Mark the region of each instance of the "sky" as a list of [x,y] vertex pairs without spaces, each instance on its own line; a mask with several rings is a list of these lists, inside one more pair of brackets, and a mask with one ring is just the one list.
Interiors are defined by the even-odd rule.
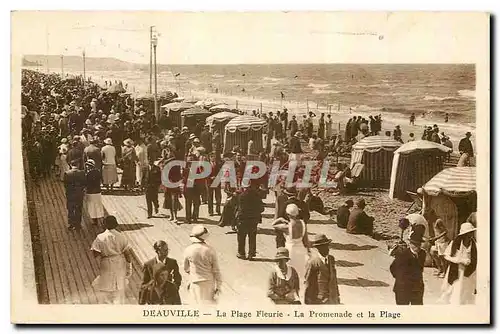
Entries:
[[[30,54],[81,55],[84,48],[88,57],[114,57],[122,60],[139,63],[149,63],[149,27],[153,25],[158,33],[157,62],[167,64],[233,64],[278,63],[330,63],[334,62],[355,63],[452,63],[457,62],[472,63],[484,56],[484,45],[487,40],[488,22],[484,13],[404,13],[363,12],[351,13],[327,12],[257,12],[253,13],[195,12],[102,12],[14,12],[12,16],[12,54]],[[486,32],[484,40],[478,40],[478,30]],[[481,42],[483,47],[475,47]]]

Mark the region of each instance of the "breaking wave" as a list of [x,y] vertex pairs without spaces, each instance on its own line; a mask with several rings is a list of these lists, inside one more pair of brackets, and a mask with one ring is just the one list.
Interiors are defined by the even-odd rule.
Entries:
[[322,88],[326,88],[331,85],[329,84],[318,84],[310,83],[306,86],[308,87],[321,89]]

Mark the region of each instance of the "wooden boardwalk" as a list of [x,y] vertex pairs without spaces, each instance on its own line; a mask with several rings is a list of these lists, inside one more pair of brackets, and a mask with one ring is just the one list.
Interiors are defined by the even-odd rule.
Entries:
[[[91,244],[100,230],[91,224],[88,215],[84,212],[81,231],[68,231],[67,226],[67,218],[66,201],[63,184],[55,176],[35,183],[27,179],[27,197],[31,223],[32,227],[32,234],[37,234],[33,247],[37,274],[39,302],[45,304],[95,304],[99,302],[91,285],[98,273],[98,264],[90,249]],[[137,298],[141,267],[135,262],[135,269],[127,293],[127,303],[136,304]]]
[[[393,279],[389,271],[389,266],[393,259],[388,254],[386,244],[365,236],[348,234],[329,221],[326,217],[313,212],[308,233],[324,233],[332,239],[331,252],[336,259],[341,299],[343,304],[384,304],[395,305],[394,296],[392,291]],[[214,246],[217,252],[224,281],[219,303],[228,305],[238,303],[248,305],[260,306],[270,303],[266,296],[268,279],[271,272],[275,250],[274,232],[271,225],[274,214],[274,196],[270,194],[266,200],[266,209],[263,215],[263,223],[259,227],[257,239],[257,258],[251,262],[236,258],[237,243],[235,234],[228,234],[230,227],[217,227],[219,216],[208,217],[207,205],[202,205],[200,211],[200,221],[211,231],[208,243]],[[146,204],[144,195],[116,195],[103,195],[104,204],[109,214],[115,214],[120,223],[120,229],[129,239],[134,250],[137,261],[141,264],[155,256],[152,246],[155,241],[164,240],[169,244],[170,256],[178,261],[184,281],[181,288],[181,296],[183,303],[190,304],[185,282],[186,276],[182,271],[182,258],[184,249],[190,244],[189,237],[192,225],[186,224],[177,225],[169,221],[166,214],[167,210],[160,209],[160,213],[152,218],[147,220]],[[434,304],[439,296],[440,281],[431,275],[432,269],[426,267],[425,274],[426,290],[423,303]],[[160,194],[160,208],[164,196]],[[183,210],[178,217],[184,217]]]

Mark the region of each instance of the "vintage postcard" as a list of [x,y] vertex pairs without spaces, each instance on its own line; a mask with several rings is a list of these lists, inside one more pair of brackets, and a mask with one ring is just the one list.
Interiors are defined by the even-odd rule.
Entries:
[[435,323],[489,324],[490,320],[490,68],[489,61],[490,19],[488,13],[402,12],[137,12],[17,11],[12,13],[12,200],[11,319],[13,323],[270,324],[370,324]]

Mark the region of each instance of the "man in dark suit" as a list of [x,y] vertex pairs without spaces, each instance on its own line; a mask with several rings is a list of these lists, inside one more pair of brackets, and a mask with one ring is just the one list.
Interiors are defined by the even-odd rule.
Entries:
[[82,171],[84,167],[83,158],[83,148],[80,142],[80,141],[75,138],[72,143],[72,145],[67,154],[67,160],[70,161],[76,161],[78,169]]
[[426,255],[426,252],[420,248],[423,238],[425,228],[421,229],[416,227],[410,234],[409,247],[404,248],[396,257],[390,266],[390,271],[395,280],[393,289],[397,305],[423,305],[424,284],[423,279],[423,272]]
[[[276,203],[276,218],[283,218],[287,219],[286,211],[286,207],[290,204],[294,204],[298,206],[299,210],[299,214],[298,218],[303,220],[307,224],[310,218],[310,212],[308,207],[306,203],[297,197],[297,192],[296,188],[292,186],[284,189],[282,194],[278,196]],[[285,247],[285,238],[282,231],[275,230],[276,234],[276,248]]]
[[148,167],[144,170],[142,183],[146,189],[145,193],[147,205],[148,218],[152,218],[152,210],[154,205],[155,213],[157,214],[159,209],[158,196],[159,188],[161,184],[161,171],[159,167],[154,164],[153,157],[148,157],[149,163]]
[[212,183],[218,174],[223,164],[216,156],[213,152],[210,155],[211,173],[208,179],[207,185],[208,189],[208,207],[209,215],[213,217],[214,211],[214,196],[215,198],[215,207],[217,216],[222,214],[220,209],[222,196],[222,191],[220,183],[216,186],[212,188]]
[[313,253],[306,263],[305,286],[305,304],[340,304],[340,296],[335,265],[335,258],[331,255],[329,255],[329,245],[332,241],[323,234],[317,234],[319,235],[314,235],[309,238],[311,246],[317,249],[317,252]]
[[264,210],[264,206],[258,184],[255,180],[251,180],[249,187],[244,190],[238,198],[236,213],[238,250],[237,257],[241,259],[246,259],[246,249],[245,245],[247,236],[248,236],[249,249],[248,254],[248,259],[251,260],[256,256],[256,245],[257,227],[261,220],[261,215]]
[[354,205],[353,201],[349,198],[337,211],[337,226],[341,228],[346,228],[349,220],[350,214],[350,210]]
[[81,225],[83,202],[86,184],[86,176],[84,171],[79,169],[80,160],[72,160],[70,163],[71,169],[65,173],[63,179],[65,186],[67,202],[68,218],[69,229],[71,230],[80,229]]
[[89,160],[90,159],[94,161],[95,163],[95,168],[99,171],[101,171],[102,167],[102,154],[100,148],[96,146],[98,139],[95,137],[90,140],[90,145],[85,148],[84,151],[84,158],[85,162]]
[[204,128],[200,135],[200,140],[202,145],[206,150],[207,153],[211,153],[212,151],[212,135],[209,130],[209,126],[207,123],[204,127]]
[[[179,271],[178,264],[176,260],[168,257],[169,248],[166,242],[162,240],[155,242],[153,246],[157,256],[151,259],[144,263],[143,270],[143,279],[139,296],[139,304],[145,304],[145,296],[144,292],[151,284],[154,279],[154,269],[156,264],[162,263],[166,266],[168,274],[167,281],[174,284],[178,291],[180,287],[182,281],[182,277]],[[180,303],[180,299],[177,292],[177,296],[179,299],[179,305]]]
[[364,209],[366,205],[364,199],[360,199],[356,204],[356,208],[353,209],[349,216],[348,223],[347,222],[346,232],[352,234],[358,234],[373,235],[373,226],[374,218],[367,215]]

